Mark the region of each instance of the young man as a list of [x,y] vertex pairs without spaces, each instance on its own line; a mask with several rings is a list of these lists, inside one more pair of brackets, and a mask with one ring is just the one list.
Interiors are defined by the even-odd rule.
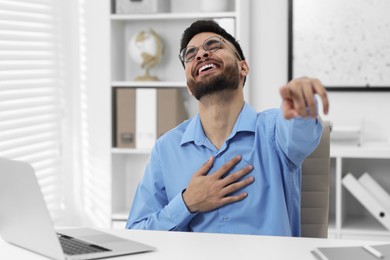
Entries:
[[199,101],[199,115],[184,122],[163,136],[156,142],[142,180],[137,189],[135,198],[126,227],[130,229],[174,230],[183,231],[295,236],[300,236],[300,197],[301,165],[303,161],[318,145],[323,130],[317,115],[317,110],[314,95],[318,94],[322,100],[324,114],[328,112],[328,101],[325,89],[318,80],[307,78],[296,79],[281,88],[280,93],[283,100],[281,109],[273,109],[258,113],[244,101],[243,88],[249,68],[240,46],[234,38],[213,21],[197,21],[185,30],[182,38],[180,57],[184,67],[187,80],[188,91]]

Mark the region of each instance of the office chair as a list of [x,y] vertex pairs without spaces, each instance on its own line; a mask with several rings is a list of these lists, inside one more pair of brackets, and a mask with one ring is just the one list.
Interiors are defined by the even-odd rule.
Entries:
[[328,232],[329,199],[330,179],[330,141],[331,123],[328,121],[323,121],[323,131],[320,143],[310,156],[305,159],[302,166],[302,177],[301,200],[301,236],[306,237],[327,238]]

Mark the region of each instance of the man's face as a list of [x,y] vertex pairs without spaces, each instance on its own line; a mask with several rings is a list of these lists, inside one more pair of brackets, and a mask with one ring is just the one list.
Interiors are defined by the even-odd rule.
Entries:
[[190,91],[199,101],[204,96],[227,90],[233,90],[237,89],[240,80],[239,75],[239,66],[238,64],[239,60],[232,49],[232,45],[228,46],[228,41],[223,42],[219,50],[212,52],[204,50],[202,45],[205,40],[213,36],[221,37],[214,33],[206,32],[195,35],[188,44],[187,46],[194,46],[200,48],[196,55],[195,59],[185,64],[185,72],[187,80],[187,84]]

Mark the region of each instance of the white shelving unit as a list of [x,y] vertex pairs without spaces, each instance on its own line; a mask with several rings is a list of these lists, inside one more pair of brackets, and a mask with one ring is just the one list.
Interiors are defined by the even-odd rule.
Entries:
[[332,181],[331,188],[329,237],[333,238],[352,239],[377,240],[390,240],[390,231],[377,221],[370,213],[342,184],[342,179],[346,174],[351,173],[357,178],[364,173],[367,172],[390,194],[390,144],[382,143],[363,143],[363,146],[343,145],[339,145],[331,144],[331,171]]
[[[178,88],[182,90],[186,107],[190,116],[196,114],[196,102],[187,94],[184,72],[178,57],[181,36],[184,30],[194,21],[200,19],[214,19],[224,27],[228,26],[227,30],[239,40],[244,52],[248,57],[249,47],[249,16],[249,0],[228,0],[228,10],[221,12],[203,12],[198,2],[189,0],[171,0],[171,12],[150,14],[115,14],[115,0],[111,0],[110,28],[111,44],[110,54],[111,58],[111,94],[117,88]],[[111,157],[111,219],[112,227],[123,227],[131,207],[136,187],[142,175],[151,150],[115,148],[112,140]],[[156,67],[151,69],[150,74],[159,78],[159,82],[134,82],[135,77],[143,74],[143,70],[130,59],[127,50],[127,43],[135,33],[149,28],[153,29],[162,38],[164,47],[164,54],[162,59]],[[244,88],[246,97],[249,97],[249,81]],[[111,134],[113,141],[115,132],[113,126]],[[111,96],[112,103],[111,107],[114,108],[114,101]]]

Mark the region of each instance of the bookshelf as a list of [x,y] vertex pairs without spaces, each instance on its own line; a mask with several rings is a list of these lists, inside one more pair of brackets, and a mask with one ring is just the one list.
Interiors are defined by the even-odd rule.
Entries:
[[374,179],[390,194],[390,144],[384,143],[364,143],[360,146],[352,145],[339,145],[331,143],[331,174],[332,178],[330,203],[329,234],[329,238],[354,239],[377,240],[390,240],[390,231],[385,228],[342,184],[342,179],[350,172],[355,178],[359,178],[362,174],[367,172]]
[[[111,153],[111,226],[115,228],[123,228],[131,207],[136,187],[142,175],[150,153],[151,149],[123,148],[115,147],[115,131],[114,126],[115,118],[115,102],[114,93],[117,88],[153,89],[168,88],[175,88],[181,92],[188,115],[192,118],[197,112],[197,105],[193,98],[189,96],[187,92],[183,68],[178,58],[180,38],[184,30],[194,21],[201,19],[213,19],[239,40],[244,52],[248,57],[249,45],[249,15],[249,0],[225,0],[229,3],[226,10],[219,12],[208,12],[202,11],[198,1],[182,0],[170,0],[171,7],[170,12],[146,14],[115,14],[115,0],[110,0],[111,10],[109,17],[110,29],[110,52],[111,74],[110,78],[111,98],[111,136],[112,140]],[[143,74],[143,70],[137,64],[132,61],[127,52],[127,45],[129,40],[135,33],[149,28],[153,29],[163,41],[164,49],[163,57],[157,65],[150,70],[151,75],[159,77],[160,81],[150,82],[133,81],[137,76]],[[250,87],[248,82],[245,88],[245,95],[249,96]]]

